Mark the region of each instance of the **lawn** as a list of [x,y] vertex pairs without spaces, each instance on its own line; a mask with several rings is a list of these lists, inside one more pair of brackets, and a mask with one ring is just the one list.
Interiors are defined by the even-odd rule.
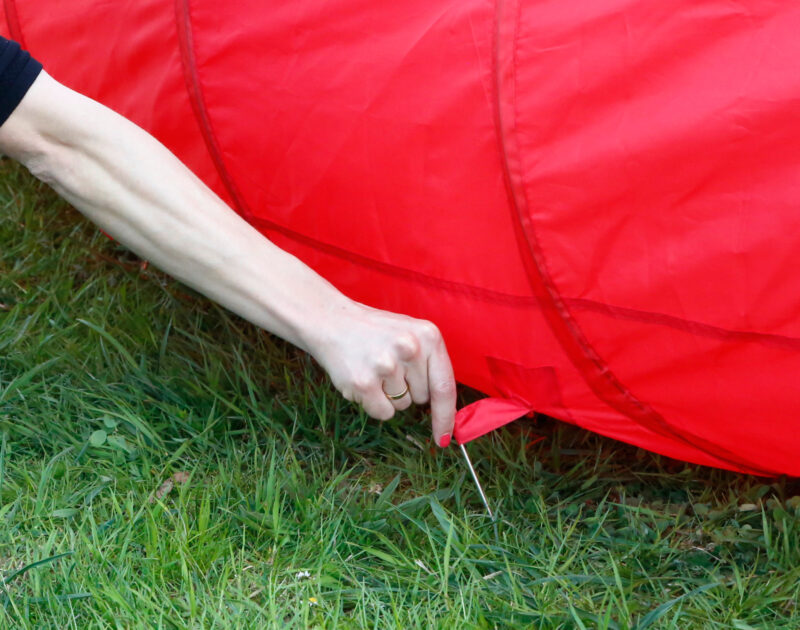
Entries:
[[790,479],[760,479],[676,462],[543,418],[521,421],[468,446],[499,521],[488,519],[457,448],[432,449],[425,410],[408,411],[386,424],[373,421],[337,394],[319,368],[303,353],[231,315],[146,264],[101,233],[11,161],[0,162],[0,628],[668,628],[800,628],[800,484]]

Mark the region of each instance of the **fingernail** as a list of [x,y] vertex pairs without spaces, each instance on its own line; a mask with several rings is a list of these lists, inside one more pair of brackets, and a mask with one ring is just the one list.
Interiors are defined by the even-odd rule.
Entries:
[[450,433],[446,433],[441,437],[439,441],[439,447],[444,448],[448,447],[451,441],[451,437]]

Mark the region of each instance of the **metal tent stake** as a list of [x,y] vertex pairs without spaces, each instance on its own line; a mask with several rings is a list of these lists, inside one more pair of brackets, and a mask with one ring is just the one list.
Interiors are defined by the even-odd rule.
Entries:
[[495,522],[495,517],[489,505],[485,494],[467,452],[464,444],[460,443],[459,445],[465,460],[480,496],[483,503],[492,521]]

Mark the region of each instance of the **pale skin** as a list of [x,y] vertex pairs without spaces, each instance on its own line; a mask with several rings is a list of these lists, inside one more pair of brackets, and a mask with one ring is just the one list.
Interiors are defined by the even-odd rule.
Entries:
[[[440,447],[449,444],[455,413],[455,384],[452,367],[440,331],[430,322],[372,308],[350,299],[292,255],[277,247],[237,215],[160,143],[142,129],[102,105],[71,90],[42,72],[8,120],[0,128],[0,151],[17,160],[110,235],[143,258],[256,325],[283,338],[312,355],[325,370],[344,397],[361,405],[370,416],[383,421],[414,403],[431,403],[433,439]],[[396,401],[387,397],[405,391],[407,382],[409,392]]]

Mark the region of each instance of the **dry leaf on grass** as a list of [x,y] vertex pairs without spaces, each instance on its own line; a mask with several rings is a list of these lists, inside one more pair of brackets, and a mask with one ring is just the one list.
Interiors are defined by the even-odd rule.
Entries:
[[189,481],[190,475],[188,472],[183,471],[179,471],[172,475],[172,479],[175,483],[179,484],[183,484]]
[[180,471],[175,473],[165,480],[151,498],[150,501],[152,503],[163,498],[170,493],[176,484],[182,484],[187,482],[190,476],[188,472]]

